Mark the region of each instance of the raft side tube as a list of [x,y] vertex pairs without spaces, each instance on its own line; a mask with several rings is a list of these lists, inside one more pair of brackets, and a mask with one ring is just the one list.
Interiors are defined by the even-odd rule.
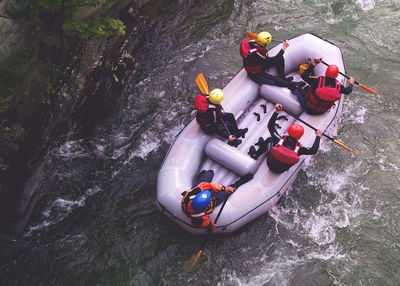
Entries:
[[215,139],[210,140],[210,142],[206,144],[205,152],[209,158],[217,162],[226,168],[232,171],[241,176],[243,176],[250,173],[253,174],[255,173],[257,166],[257,161],[252,158],[246,154],[242,153],[230,145],[215,138]]

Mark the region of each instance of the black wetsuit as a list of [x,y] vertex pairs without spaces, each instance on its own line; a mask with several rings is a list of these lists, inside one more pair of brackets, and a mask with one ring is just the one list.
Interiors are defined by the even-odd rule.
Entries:
[[[264,140],[260,140],[255,144],[259,146],[259,149],[256,151],[254,146],[250,147],[249,154],[252,158],[256,159],[264,153],[271,151],[272,147],[276,145],[281,138],[281,135],[277,131],[275,125],[278,115],[279,114],[275,112],[271,117],[268,124],[268,129],[271,135],[272,136]],[[304,147],[300,147],[300,148],[297,154],[300,156],[303,155],[311,155],[316,154],[319,148],[320,141],[320,137],[316,136],[313,146],[310,148]],[[288,147],[290,149],[294,150],[296,146],[297,140],[289,135],[284,142],[284,146]]]
[[[247,58],[249,62],[255,65],[260,65],[264,66],[263,72],[259,73],[252,73],[248,72],[248,76],[255,82],[259,84],[273,85],[290,88],[291,90],[297,87],[285,79],[284,66],[284,59],[283,55],[285,51],[281,49],[278,54],[270,58],[267,53],[265,56],[258,52],[254,52],[250,54]],[[274,66],[277,67],[278,77],[272,75],[264,71]],[[255,44],[254,43],[250,46],[252,49]]]
[[[309,84],[313,93],[318,87],[319,81],[319,77],[315,77],[310,75],[312,74],[314,69],[314,65],[310,64],[307,69],[303,72],[301,76],[303,80]],[[346,87],[340,84],[340,88],[339,92],[343,94],[347,95],[351,93],[353,89],[353,85],[351,84],[350,84]],[[336,86],[336,79],[328,77],[325,77],[325,86],[334,87]]]
[[[226,139],[231,135],[238,136],[239,131],[234,115],[231,113],[220,112],[220,109],[216,108],[208,108],[207,112],[199,113],[199,111],[197,116],[201,117],[204,121],[200,126],[203,131],[208,134],[213,134],[215,133]],[[214,118],[216,118],[216,122],[214,122]]]

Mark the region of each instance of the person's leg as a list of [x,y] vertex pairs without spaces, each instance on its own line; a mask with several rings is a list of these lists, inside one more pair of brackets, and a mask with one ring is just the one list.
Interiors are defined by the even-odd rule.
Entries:
[[202,126],[200,126],[200,127],[204,133],[211,135],[211,134],[215,133],[215,129],[213,125],[209,124]]
[[212,170],[202,170],[197,176],[192,186],[192,188],[193,188],[199,184],[203,182],[211,182],[213,178],[214,174],[214,171]]
[[248,76],[255,82],[261,85],[263,84],[268,85],[273,85],[275,84],[275,80],[272,78],[267,77],[263,76],[266,73],[254,74],[248,73]]
[[236,138],[239,129],[238,128],[237,123],[233,114],[231,113],[222,113],[221,118],[224,122],[228,129],[230,133],[234,135]]
[[272,85],[289,88],[290,90],[294,90],[296,87],[296,85],[291,83],[286,80],[272,75],[268,73],[263,72],[263,73],[256,74],[252,74],[248,73],[249,77],[255,82],[261,85],[264,84],[268,85]]
[[305,95],[307,91],[304,90],[299,88],[297,88],[292,92],[297,98],[297,99],[302,107],[305,108],[306,106],[306,102]]
[[283,55],[281,56],[279,56],[269,57],[266,65],[267,70],[271,67],[275,66],[276,67],[279,78],[284,79],[285,79],[285,75],[284,68],[285,63]]
[[253,146],[251,146],[248,153],[253,159],[257,159],[263,154],[266,152],[268,153],[272,148],[274,146],[274,142],[272,137],[270,137],[265,140],[261,137],[260,137],[258,142],[255,145],[259,146],[258,150]]
[[265,142],[267,155],[269,153],[275,144],[274,145],[274,141],[272,137],[268,137],[270,138],[266,138],[268,139]]

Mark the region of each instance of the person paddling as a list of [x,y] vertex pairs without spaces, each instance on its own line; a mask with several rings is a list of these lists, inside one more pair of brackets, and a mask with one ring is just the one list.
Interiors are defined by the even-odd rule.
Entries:
[[352,92],[354,83],[354,78],[350,77],[348,81],[349,85],[345,87],[339,83],[336,79],[339,73],[339,68],[335,65],[328,65],[324,76],[315,77],[310,75],[314,72],[314,67],[322,62],[322,57],[315,57],[313,63],[309,65],[307,69],[301,74],[302,79],[311,86],[307,89],[304,98],[299,100],[307,113],[316,115],[317,114],[321,114],[329,110],[341,96],[340,94],[348,95]]
[[[251,40],[243,39],[240,46],[240,53],[243,59],[243,66],[250,78],[255,82],[259,84],[274,85],[288,88],[293,91],[297,86],[295,82],[291,83],[293,77],[285,78],[284,65],[284,59],[283,54],[289,45],[288,41],[284,41],[281,49],[276,56],[270,57],[268,56],[268,52],[266,48],[272,40],[272,35],[268,32],[265,31],[258,34],[256,40]],[[272,67],[277,67],[278,77],[266,72]]]
[[292,166],[296,164],[299,160],[299,156],[304,155],[311,155],[316,154],[319,148],[320,140],[323,133],[320,129],[315,131],[316,137],[313,146],[310,148],[302,147],[298,140],[301,138],[304,133],[304,128],[299,124],[292,124],[288,129],[288,135],[281,136],[276,130],[275,125],[278,115],[282,110],[282,105],[278,103],[275,106],[275,111],[268,123],[268,128],[271,135],[272,136],[264,140],[261,136],[256,144],[260,147],[257,151],[254,146],[251,146],[248,154],[253,158],[256,159],[265,152],[267,152],[267,163],[271,171],[278,173],[282,173],[288,170]]
[[184,213],[189,217],[190,221],[193,225],[205,228],[209,226],[212,230],[216,228],[216,224],[210,220],[210,215],[215,208],[215,207],[224,202],[228,195],[236,190],[234,187],[230,186],[225,187],[219,184],[211,183],[214,173],[211,169],[207,171],[203,170],[197,177],[191,190],[183,192],[182,195],[181,207]]
[[213,89],[210,93],[208,97],[203,95],[196,95],[194,102],[196,109],[197,109],[196,120],[203,132],[210,134],[218,134],[222,137],[228,139],[228,144],[232,146],[236,147],[243,141],[237,138],[243,137],[243,139],[249,128],[240,129],[238,128],[234,115],[231,113],[222,112],[222,106],[220,104],[224,97],[224,92],[220,89]]

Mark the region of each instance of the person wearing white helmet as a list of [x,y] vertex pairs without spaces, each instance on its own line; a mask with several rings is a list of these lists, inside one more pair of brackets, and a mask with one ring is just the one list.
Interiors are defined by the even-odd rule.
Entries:
[[[256,40],[249,40],[243,39],[240,48],[240,53],[243,58],[243,66],[251,79],[259,84],[275,85],[289,88],[290,90],[294,90],[297,86],[295,82],[291,83],[293,78],[285,78],[284,65],[284,59],[283,54],[289,45],[288,41],[284,41],[281,49],[276,56],[270,57],[268,56],[268,52],[266,48],[272,40],[272,37],[270,33],[265,31],[258,34]],[[276,67],[278,73],[278,77],[266,72],[272,67]]]
[[222,137],[228,139],[228,144],[232,146],[237,147],[242,141],[237,138],[244,137],[248,130],[247,128],[241,129],[238,128],[234,115],[231,113],[222,112],[222,106],[220,104],[224,97],[224,92],[220,89],[213,89],[210,93],[208,98],[202,95],[197,95],[195,98],[194,103],[197,110],[196,120],[200,127],[205,133],[210,134],[218,133]]

